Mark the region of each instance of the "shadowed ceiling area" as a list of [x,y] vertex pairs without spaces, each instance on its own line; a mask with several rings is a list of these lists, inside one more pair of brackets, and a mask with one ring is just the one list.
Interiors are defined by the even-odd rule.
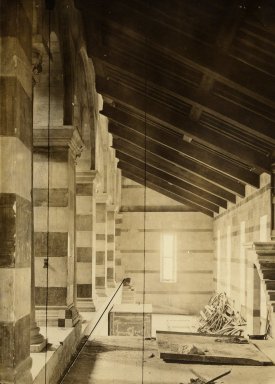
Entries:
[[210,216],[219,212],[219,207],[227,208],[227,202],[236,202],[236,195],[244,197],[246,184],[259,188],[259,175],[264,172],[270,173],[275,141],[275,1],[193,0],[75,0],[76,6],[82,13],[87,41],[87,50],[95,65],[97,91],[105,98],[102,112],[109,120],[109,131],[113,136],[113,144],[123,175],[129,178]]

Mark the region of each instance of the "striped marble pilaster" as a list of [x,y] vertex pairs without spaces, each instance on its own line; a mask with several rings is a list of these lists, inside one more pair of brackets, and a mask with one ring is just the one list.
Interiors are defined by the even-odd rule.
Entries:
[[96,208],[95,201],[95,180],[97,172],[89,170],[91,171],[85,171],[77,172],[76,185],[76,244],[77,266],[76,287],[77,285],[77,308],[81,311],[95,311],[96,296],[95,289],[95,255],[95,244],[96,240],[95,227],[95,212]]
[[106,296],[107,280],[107,199],[107,194],[96,195],[96,270],[95,281],[96,291],[99,296]]
[[111,288],[115,286],[116,282],[115,281],[115,215],[116,207],[113,205],[109,206],[108,205],[107,212],[107,286]]
[[120,281],[125,277],[124,275],[124,271],[122,267],[120,247],[121,235],[122,222],[123,214],[118,212],[115,215],[115,279],[116,281]]
[[32,204],[31,199],[32,179],[32,145],[31,141],[32,121],[32,76],[31,65],[32,31],[31,27],[32,11],[32,3],[18,0],[10,1],[0,1],[1,20],[0,25],[0,50],[1,54],[0,77],[0,222],[0,383],[11,384],[11,383],[26,384],[32,383],[30,350],[31,277],[32,227]]
[[38,324],[71,327],[79,320],[78,312],[75,307],[76,298],[75,287],[75,271],[76,267],[75,250],[75,227],[76,223],[75,212],[75,157],[81,152],[82,142],[76,129],[69,127],[56,128],[48,130],[44,129],[35,129],[34,134],[34,186],[33,190],[34,198],[34,243],[36,288],[35,293],[37,320]]

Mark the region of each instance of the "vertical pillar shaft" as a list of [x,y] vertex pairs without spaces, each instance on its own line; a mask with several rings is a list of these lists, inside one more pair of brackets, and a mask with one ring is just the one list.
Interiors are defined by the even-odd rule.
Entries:
[[99,296],[106,296],[107,280],[107,197],[106,193],[101,195],[97,196],[96,201],[96,275],[95,279],[96,283],[96,291]]
[[[33,219],[33,213],[34,209],[32,206],[32,244],[31,267],[31,304],[30,327],[30,332],[31,352],[38,352],[42,351],[45,347],[47,342],[45,338],[40,334],[40,328],[37,326],[35,310],[35,261],[33,245],[33,237],[34,232]],[[37,73],[37,69],[40,64],[41,66],[42,60],[42,56],[39,50],[33,48],[32,57],[32,62],[33,82],[33,86],[35,86],[39,76]],[[33,184],[33,171],[32,173],[32,186]],[[33,99],[34,97],[34,91],[33,93]],[[33,163],[33,157],[32,159],[32,165]]]
[[36,284],[35,294],[37,310],[37,320],[40,325],[66,326],[70,327],[76,324],[79,318],[75,305],[76,298],[75,289],[75,271],[76,267],[75,254],[75,159],[80,153],[82,145],[78,132],[71,127],[55,128],[48,131],[44,129],[35,129],[34,134],[34,141],[35,147],[34,160],[34,241]]
[[32,380],[30,369],[31,365],[30,350],[31,275],[31,258],[32,204],[31,200],[32,144],[31,140],[32,130],[32,72],[31,68],[32,38],[32,3],[25,1],[13,1],[3,0],[0,4],[1,19],[0,24],[0,49],[1,53],[0,82],[1,101],[0,106],[0,248],[0,383],[7,383],[30,384]]
[[115,277],[116,281],[121,281],[125,276],[124,277],[124,272],[122,268],[121,255],[120,249],[121,249],[120,245],[121,237],[122,217],[123,217],[122,213],[116,213],[115,222],[115,267],[116,265],[115,272]]
[[[39,352],[43,350],[46,346],[47,341],[46,340],[40,333],[40,328],[37,326],[35,310],[35,261],[34,252],[32,248],[31,261],[31,304],[30,325],[30,344],[31,342],[30,351],[33,352]],[[32,228],[32,237],[33,235],[33,226]],[[32,247],[33,245],[33,240],[32,242]]]
[[80,311],[95,311],[96,294],[95,291],[95,249],[96,245],[95,222],[95,189],[94,184],[96,173],[96,171],[77,172],[76,197],[76,245],[77,267],[77,278],[76,282],[77,290],[77,306]]
[[116,207],[112,205],[108,207],[107,214],[107,286],[110,287],[114,287],[116,283],[115,282],[115,211]]

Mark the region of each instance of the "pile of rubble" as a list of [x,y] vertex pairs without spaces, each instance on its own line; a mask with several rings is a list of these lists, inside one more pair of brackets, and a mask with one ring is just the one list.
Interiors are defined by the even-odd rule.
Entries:
[[209,334],[225,335],[236,336],[242,336],[246,323],[240,314],[241,313],[235,311],[228,298],[225,293],[218,293],[213,296],[205,307],[203,311],[199,311],[201,316],[199,322],[198,333]]

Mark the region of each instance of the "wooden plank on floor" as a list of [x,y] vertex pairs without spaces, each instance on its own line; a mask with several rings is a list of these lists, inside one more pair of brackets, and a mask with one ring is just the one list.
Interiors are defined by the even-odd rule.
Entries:
[[167,361],[196,363],[217,364],[246,365],[272,365],[272,361],[253,344],[250,342],[243,344],[229,343],[230,336],[210,335],[203,335],[195,333],[189,333],[162,331],[157,331],[156,335],[160,356],[163,360]]

